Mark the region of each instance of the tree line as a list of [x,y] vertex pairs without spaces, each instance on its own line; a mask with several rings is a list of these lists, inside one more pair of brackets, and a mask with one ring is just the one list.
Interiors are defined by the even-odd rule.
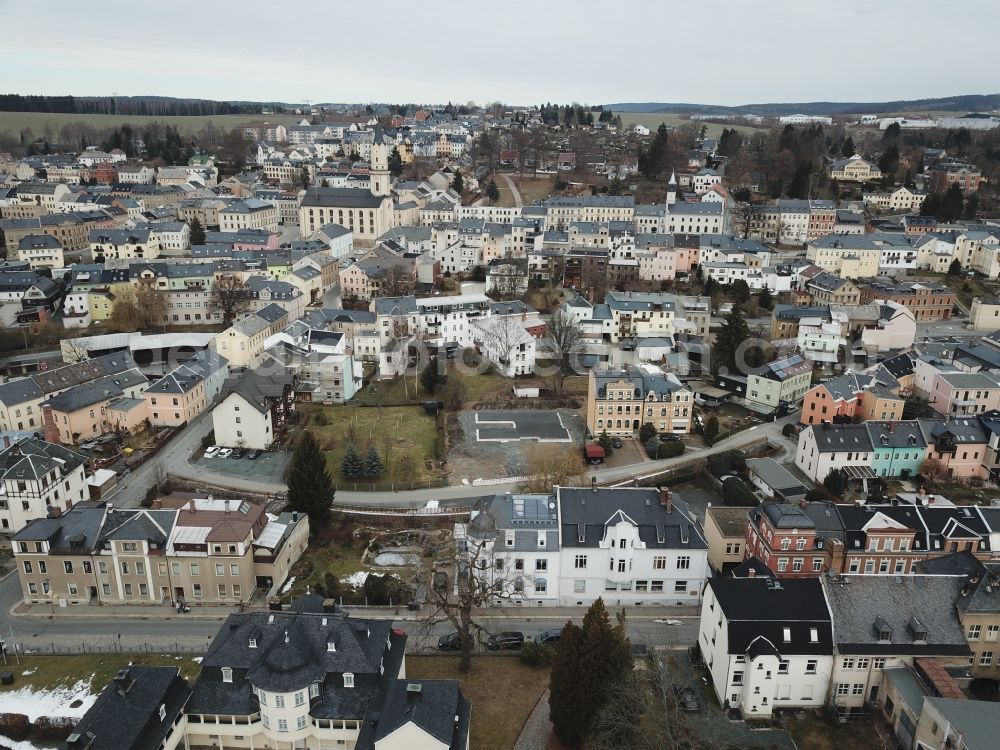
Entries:
[[285,109],[279,105],[269,105],[253,102],[228,102],[198,99],[178,99],[167,97],[124,96],[120,97],[80,97],[68,95],[59,96],[0,94],[0,111],[31,112],[69,114],[111,114],[145,116],[186,116],[236,114],[260,114],[265,107],[272,111],[281,112]]

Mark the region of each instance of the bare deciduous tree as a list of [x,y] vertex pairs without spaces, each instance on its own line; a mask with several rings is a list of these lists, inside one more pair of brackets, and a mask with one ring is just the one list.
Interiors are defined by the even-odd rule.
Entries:
[[630,673],[608,693],[613,697],[598,713],[595,719],[591,741],[595,750],[615,750],[626,747],[636,750],[686,750],[693,747],[693,735],[689,728],[675,692],[676,680],[663,658],[651,655],[642,667]]
[[531,451],[527,463],[527,471],[529,478],[522,483],[519,489],[524,492],[549,493],[554,485],[566,486],[582,486],[586,468],[581,453],[576,447],[552,443],[539,445]]
[[435,625],[446,623],[453,627],[459,641],[460,671],[467,672],[471,666],[471,657],[477,642],[483,643],[490,634],[477,618],[480,612],[487,607],[498,606],[519,594],[523,586],[523,571],[516,571],[506,564],[505,556],[496,554],[495,541],[498,535],[494,518],[487,512],[482,512],[466,524],[456,524],[454,534],[428,545],[416,576],[416,583],[426,592],[425,610],[420,619],[417,631],[426,636]]
[[575,358],[584,348],[583,332],[578,322],[563,310],[559,310],[551,316],[547,327],[546,336],[543,342],[545,350],[556,362],[558,369],[555,375],[556,389],[561,394],[565,378],[574,370]]
[[218,277],[212,287],[209,303],[209,309],[222,314],[225,325],[229,326],[241,314],[249,309],[250,303],[249,293],[243,281],[234,274]]

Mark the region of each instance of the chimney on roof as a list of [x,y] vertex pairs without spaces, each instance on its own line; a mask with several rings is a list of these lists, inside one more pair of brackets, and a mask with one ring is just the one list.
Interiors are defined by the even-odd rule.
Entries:
[[592,492],[596,493],[598,488],[597,487],[597,481],[596,476],[593,476],[591,480],[591,488]]
[[4,450],[10,448],[11,444],[9,436],[5,434],[2,437]]
[[748,569],[748,578],[755,578],[756,576],[756,571],[755,567],[751,566]]
[[807,508],[808,504],[808,503],[804,497],[800,500],[799,507],[803,510]]
[[297,523],[298,519],[298,512],[293,510],[292,515],[292,521],[293,523]]
[[661,487],[659,491],[660,499],[660,504],[666,509],[668,513],[672,513],[672,494],[668,487]]
[[888,426],[888,430],[890,434],[894,434],[894,423],[889,421]]

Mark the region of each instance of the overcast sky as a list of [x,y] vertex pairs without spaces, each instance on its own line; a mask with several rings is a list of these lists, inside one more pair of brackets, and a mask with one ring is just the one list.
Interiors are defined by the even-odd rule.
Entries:
[[811,0],[493,0],[370,1],[304,0],[295,3],[219,0],[102,0],[92,3],[63,0],[0,0],[6,46],[0,82],[0,92],[90,95],[157,95],[228,100],[428,103],[502,100],[507,103],[660,101],[725,104],[796,101],[880,101],[1000,91],[995,55],[1000,18],[999,0]]

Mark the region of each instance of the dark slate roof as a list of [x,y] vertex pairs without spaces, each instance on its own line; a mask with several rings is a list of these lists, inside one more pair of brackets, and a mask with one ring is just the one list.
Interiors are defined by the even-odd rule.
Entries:
[[[393,680],[390,684],[371,739],[376,742],[385,738],[401,727],[412,723],[444,744],[450,749],[465,750],[471,718],[471,703],[461,694],[458,681],[442,680]],[[375,747],[367,744],[359,737],[357,748]]]
[[966,550],[950,554],[918,561],[913,566],[914,573],[933,575],[971,575],[985,570],[985,566],[976,557]]
[[751,510],[751,521],[757,521],[754,517],[759,513],[767,517],[772,527],[779,529],[814,529],[814,524],[812,520],[799,505],[788,503],[766,503]]
[[46,234],[37,234],[35,235],[28,235],[20,239],[18,246],[18,250],[45,249],[55,249],[63,247],[53,236]]
[[754,578],[759,577],[776,578],[775,574],[761,559],[756,556],[752,556],[733,568],[729,572],[730,576],[736,578]]
[[638,393],[636,398],[644,400],[653,392],[660,399],[686,387],[678,381],[668,377],[662,372],[652,372],[641,367],[632,366],[625,369],[604,369],[592,371],[595,382],[596,393],[598,398],[605,398],[606,389],[608,385],[623,380],[631,382]]
[[882,448],[913,448],[924,449],[926,445],[923,434],[916,420],[907,420],[896,422],[881,422],[869,421],[864,423],[868,430],[873,451]]
[[13,541],[48,541],[50,545],[50,554],[89,554],[96,549],[105,514],[104,504],[84,503],[76,505],[70,510],[58,517],[34,519],[12,537]]
[[[911,655],[943,655],[962,656],[970,653],[962,625],[958,618],[954,605],[966,577],[910,575],[906,576],[841,576],[837,580],[823,580],[834,624],[838,651],[844,654]],[[890,629],[891,635],[889,642],[878,642],[878,627]],[[915,634],[918,629],[926,630],[926,643],[916,641]]]
[[358,208],[378,208],[387,197],[381,196],[376,196],[366,189],[348,188],[335,188],[313,187],[306,190],[300,205],[304,207],[335,207]]
[[867,429],[864,424],[849,424],[833,425],[826,423],[820,425],[814,425],[806,429],[812,429],[819,452],[838,452],[871,451],[872,445]]
[[686,503],[674,494],[670,512],[661,504],[659,490],[652,488],[577,488],[558,487],[557,492],[562,530],[562,543],[564,547],[596,547],[605,536],[607,526],[624,520],[637,526],[639,536],[649,549],[708,549],[699,521],[695,520]]
[[[192,713],[223,714],[248,714],[258,710],[253,686],[271,692],[294,692],[320,682],[321,696],[310,701],[310,713],[313,717],[362,720],[370,708],[380,706],[390,680],[399,675],[407,636],[394,628],[389,620],[356,620],[341,612],[323,613],[321,597],[306,597],[298,601],[299,609],[281,612],[265,612],[230,615],[215,637],[202,662],[202,672],[195,685],[188,711]],[[345,688],[342,683],[345,672],[355,675],[355,688]],[[232,683],[223,683],[221,670],[225,667],[233,669]],[[336,651],[328,651],[328,643],[335,644]]]
[[[725,577],[710,579],[708,583],[728,623],[728,653],[743,654],[762,636],[781,654],[826,655],[832,653],[833,640],[830,614],[818,579],[795,579],[779,581],[768,577],[740,578]],[[784,641],[784,628],[789,628],[790,640]],[[816,630],[816,639],[812,639],[812,629]]]
[[60,445],[46,442],[33,438],[27,438],[12,445],[0,453],[0,480],[35,480],[49,473],[55,468],[60,467],[60,476],[73,471],[87,460],[85,456]]
[[[176,667],[127,666],[123,664],[123,668],[104,689],[67,739],[65,747],[70,750],[157,750],[173,729],[175,723],[192,691]],[[160,708],[164,707],[164,717],[160,716]]]

